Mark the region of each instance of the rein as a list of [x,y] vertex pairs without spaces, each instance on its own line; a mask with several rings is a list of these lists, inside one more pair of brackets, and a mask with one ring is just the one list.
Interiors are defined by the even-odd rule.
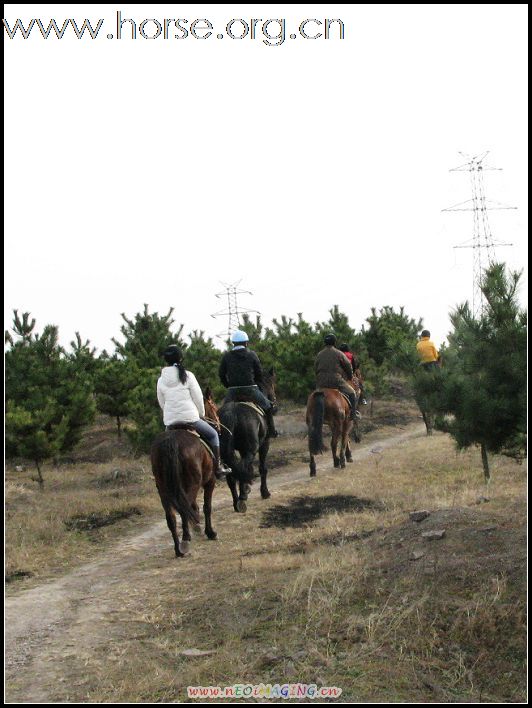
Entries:
[[224,425],[219,421],[216,421],[212,419],[205,417],[204,416],[204,420],[215,427],[220,426],[220,427],[225,429],[230,435],[234,434]]

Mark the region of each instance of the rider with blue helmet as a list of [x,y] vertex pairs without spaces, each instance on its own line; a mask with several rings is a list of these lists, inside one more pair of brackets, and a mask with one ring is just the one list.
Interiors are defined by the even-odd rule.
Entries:
[[232,350],[225,352],[222,358],[219,369],[219,376],[222,383],[228,390],[225,398],[224,403],[230,402],[242,397],[248,398],[259,405],[265,412],[270,438],[277,435],[273,419],[273,407],[271,402],[262,392],[259,387],[263,380],[263,373],[260,361],[256,353],[248,348],[249,338],[245,331],[237,330],[231,335]]

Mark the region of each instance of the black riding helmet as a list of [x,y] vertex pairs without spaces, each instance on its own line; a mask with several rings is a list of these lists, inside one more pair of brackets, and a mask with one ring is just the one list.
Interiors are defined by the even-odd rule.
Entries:
[[324,340],[325,345],[329,346],[333,346],[335,345],[337,340],[335,335],[331,333],[325,335]]
[[350,350],[349,346],[347,343],[343,343],[338,346],[339,350],[343,352],[349,352]]
[[424,330],[421,332],[421,336],[424,337],[430,337],[430,331],[426,330]]
[[173,344],[167,347],[163,353],[163,356],[166,362],[170,365],[182,363],[181,362],[183,358],[183,354],[180,348],[177,345]]

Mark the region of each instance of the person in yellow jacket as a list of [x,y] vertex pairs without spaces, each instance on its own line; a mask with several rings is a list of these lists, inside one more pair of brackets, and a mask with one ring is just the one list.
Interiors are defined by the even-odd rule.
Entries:
[[420,341],[419,341],[416,346],[418,354],[420,358],[420,363],[425,370],[429,371],[439,367],[439,354],[434,344],[430,339],[430,332],[427,330],[422,330]]

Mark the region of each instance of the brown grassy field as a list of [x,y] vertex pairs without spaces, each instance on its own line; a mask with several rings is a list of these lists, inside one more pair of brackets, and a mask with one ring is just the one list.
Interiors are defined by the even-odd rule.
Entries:
[[[130,573],[106,592],[109,608],[89,643],[90,623],[78,624],[75,645],[46,667],[52,669],[48,695],[57,700],[103,702],[187,702],[186,686],[224,686],[240,683],[311,683],[342,688],[341,701],[514,702],[526,700],[525,645],[526,469],[505,458],[494,460],[491,488],[484,487],[479,452],[456,453],[450,438],[439,434],[427,439],[413,423],[417,413],[404,402],[377,408],[363,444],[368,452],[342,471],[331,470],[328,456],[320,457],[317,479],[290,479],[290,471],[304,468],[305,444],[297,408],[279,419],[279,427],[286,433],[273,444],[272,498],[264,503],[254,489],[245,515],[234,514],[228,506],[215,509],[216,544],[197,537],[190,557],[176,561],[169,534],[161,536],[151,553],[143,555]],[[162,518],[146,461],[123,457],[98,464],[86,462],[44,471],[49,483],[43,495],[27,480],[8,472],[8,552],[12,569],[30,569],[35,576],[9,583],[18,592],[47,576],[101,553],[115,537],[138,530],[155,516]],[[80,515],[126,511],[134,507],[142,512],[98,529],[69,529],[64,523]],[[413,435],[387,449],[377,442],[402,431],[379,423],[379,416]],[[431,514],[419,524],[409,519],[409,511],[426,508]],[[443,539],[428,541],[421,533],[444,529]],[[12,683],[12,697],[24,696],[24,683]],[[193,648],[211,653],[193,658],[182,651]],[[223,487],[216,487],[216,501],[229,494]],[[273,487],[275,475],[283,472],[283,486]],[[23,538],[20,529],[23,524],[31,525]]]
[[[161,506],[155,487],[148,457],[132,458],[125,435],[119,441],[113,420],[103,416],[89,429],[71,458],[43,465],[44,489],[40,489],[35,480],[36,472],[31,463],[22,463],[23,471],[16,471],[22,461],[9,462],[6,471],[5,496],[6,523],[5,528],[5,567],[8,592],[20,586],[29,587],[41,580],[58,574],[95,557],[114,540],[142,529],[161,516]],[[271,447],[270,466],[274,470],[305,459],[303,437],[305,433],[304,414],[301,407],[284,404],[278,424],[283,435]],[[382,401],[372,420],[364,420],[362,429],[380,437],[417,418],[417,413],[408,402]]]

